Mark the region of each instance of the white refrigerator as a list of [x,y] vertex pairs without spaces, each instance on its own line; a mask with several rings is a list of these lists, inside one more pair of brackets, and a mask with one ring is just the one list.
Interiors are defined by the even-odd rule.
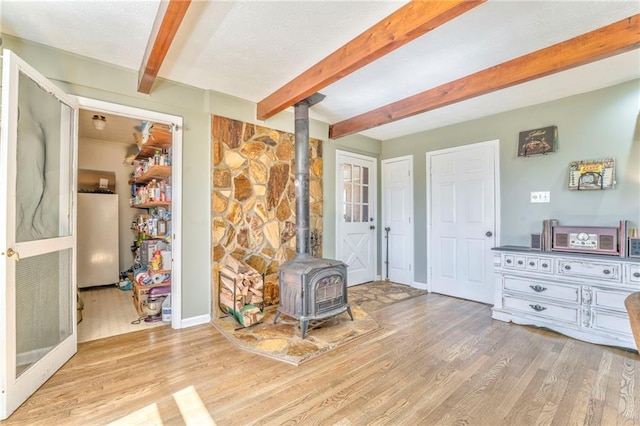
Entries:
[[118,227],[118,194],[78,193],[77,200],[77,213],[78,217],[77,232],[77,279],[78,287],[82,288],[114,284],[119,281],[119,250]]

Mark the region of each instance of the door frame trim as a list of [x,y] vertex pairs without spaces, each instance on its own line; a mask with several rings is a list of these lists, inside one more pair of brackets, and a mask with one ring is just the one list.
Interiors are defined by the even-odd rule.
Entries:
[[173,133],[172,150],[172,204],[171,208],[172,234],[171,246],[172,250],[172,278],[171,301],[172,316],[171,325],[173,329],[183,328],[181,306],[182,308],[182,284],[181,280],[182,238],[181,232],[182,228],[182,155],[183,133],[183,118],[179,116],[99,100],[75,95],[80,109],[89,109],[93,111],[125,116],[176,125]]
[[431,221],[433,202],[431,196],[432,192],[431,187],[431,160],[433,156],[443,154],[462,151],[483,146],[492,146],[494,155],[494,233],[496,246],[500,246],[501,236],[500,196],[501,192],[500,187],[500,139],[496,139],[487,141],[472,143],[444,149],[426,152],[426,220],[426,251],[427,273],[427,290],[432,293],[432,289],[431,242],[431,230],[432,226]]
[[[336,258],[338,257],[339,250],[341,223],[339,218],[342,217],[341,209],[342,205],[340,192],[337,184],[341,180],[340,175],[342,169],[339,160],[340,156],[343,155],[358,158],[367,161],[372,161],[376,167],[376,173],[375,177],[376,191],[370,192],[375,198],[375,207],[372,211],[370,208],[370,214],[378,215],[378,172],[378,158],[371,156],[337,149],[335,158],[336,162],[335,181],[336,188],[335,203],[335,216],[336,220],[335,225],[335,245],[334,247]],[[378,269],[378,243],[380,230],[378,225],[380,221],[376,219],[373,223],[377,230],[374,234],[373,260],[372,264],[373,272],[373,281],[380,278],[377,273]]]
[[[385,203],[385,171],[384,166],[387,164],[400,161],[409,160],[410,182],[410,209],[411,213],[410,234],[411,242],[409,256],[411,260],[411,275],[410,279],[412,288],[416,286],[415,279],[415,223],[414,200],[414,178],[413,155],[408,155],[381,160],[381,186],[380,190],[381,196],[381,234],[384,230],[382,227],[386,224]],[[383,262],[381,262],[382,277],[386,277],[387,265]],[[384,237],[380,238],[382,242]]]

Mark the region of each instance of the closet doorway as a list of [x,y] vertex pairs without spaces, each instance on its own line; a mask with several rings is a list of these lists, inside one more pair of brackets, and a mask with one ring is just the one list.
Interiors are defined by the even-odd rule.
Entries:
[[[78,343],[163,325],[160,314],[155,321],[144,321],[149,315],[148,307],[154,305],[144,301],[162,301],[166,298],[171,307],[171,327],[181,329],[180,236],[182,118],[150,111],[78,97],[80,105],[77,154],[78,180],[77,209],[78,260],[77,275],[79,301],[78,312]],[[157,297],[149,298],[147,294],[153,287]],[[168,142],[155,147],[161,137]]]

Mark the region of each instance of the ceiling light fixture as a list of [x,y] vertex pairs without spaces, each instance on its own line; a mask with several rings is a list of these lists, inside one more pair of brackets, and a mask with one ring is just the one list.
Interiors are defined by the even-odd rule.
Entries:
[[101,115],[93,115],[92,121],[95,128],[95,129],[99,130],[103,130],[105,128],[106,124],[106,117]]

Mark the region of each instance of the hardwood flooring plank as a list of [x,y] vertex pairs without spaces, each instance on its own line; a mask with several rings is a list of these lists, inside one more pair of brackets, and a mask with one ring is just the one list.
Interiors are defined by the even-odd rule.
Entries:
[[[574,408],[579,406],[579,410],[583,410],[587,405],[590,393],[593,386],[596,374],[596,370],[588,366],[595,365],[598,361],[597,355],[600,355],[600,351],[591,350],[597,346],[584,343],[587,352],[587,356],[579,358],[576,366],[568,381],[567,386],[562,396],[559,400],[555,411],[550,419],[551,424],[559,426],[578,423],[576,419],[580,417],[579,413],[574,414]],[[584,418],[584,411],[582,411],[582,418]]]
[[180,330],[160,327],[80,344],[78,352],[2,425],[54,425],[158,424],[167,425],[202,424],[235,425],[406,425],[422,424],[514,425],[545,424],[594,425],[639,424],[638,382],[640,378],[640,356],[619,349],[583,343],[547,330],[492,321],[490,306],[434,294],[428,294],[390,304],[372,313],[383,329],[329,352],[298,367],[237,349],[209,324]]
[[635,395],[635,389],[636,385],[634,376],[638,363],[626,357],[623,361],[620,388],[620,394],[618,414],[618,424],[625,425],[630,425],[634,424],[634,418],[638,409],[640,409],[639,403]]
[[619,354],[612,352],[612,362],[607,379],[605,393],[603,396],[603,404],[600,422],[603,423],[607,421],[611,424],[618,424],[618,412],[620,404],[622,375],[623,365],[622,367],[623,359]]

